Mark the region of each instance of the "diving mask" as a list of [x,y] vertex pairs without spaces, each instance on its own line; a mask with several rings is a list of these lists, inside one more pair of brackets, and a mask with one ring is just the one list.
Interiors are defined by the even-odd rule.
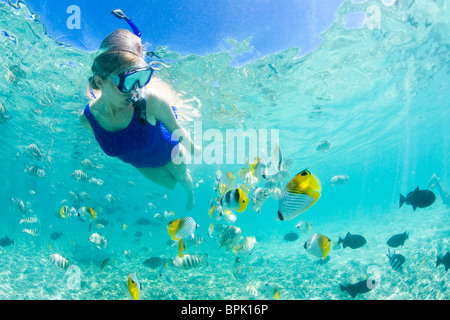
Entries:
[[117,87],[122,93],[129,93],[135,88],[141,89],[146,86],[149,82],[153,73],[153,69],[148,66],[147,67],[139,68],[129,71],[123,72],[119,74],[113,76],[111,80]]

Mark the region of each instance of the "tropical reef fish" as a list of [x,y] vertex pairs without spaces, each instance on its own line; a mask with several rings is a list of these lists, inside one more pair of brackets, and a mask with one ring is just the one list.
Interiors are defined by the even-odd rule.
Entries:
[[130,295],[133,300],[139,300],[141,288],[141,285],[135,273],[130,273],[128,276],[127,287]]
[[323,152],[324,152],[328,151],[331,147],[331,143],[329,141],[325,140],[323,141],[316,147],[316,151]]
[[295,226],[297,230],[301,231],[305,233],[306,233],[310,232],[311,228],[311,224],[307,222],[303,221],[300,222]]
[[94,233],[89,237],[89,241],[97,246],[97,248],[102,249],[106,248],[107,244],[107,239],[102,235],[98,233]]
[[83,182],[87,182],[89,179],[88,175],[83,171],[78,169],[73,172],[72,171],[71,177],[75,179],[78,182],[82,181]]
[[29,234],[33,236],[39,236],[37,229],[22,229],[22,231]]
[[248,236],[244,238],[243,242],[238,244],[233,247],[233,251],[236,255],[239,252],[246,253],[250,255],[251,254],[255,244],[256,244],[256,238],[253,236]]
[[26,212],[26,210],[24,202],[21,200],[16,198],[12,198],[12,200],[14,203],[17,209],[20,213],[25,214]]
[[349,181],[349,176],[347,175],[335,175],[337,176],[333,176],[330,181],[332,186],[335,186],[344,184]]
[[405,203],[412,206],[414,211],[418,208],[424,208],[429,206],[433,204],[436,198],[435,194],[431,191],[429,190],[419,190],[419,186],[413,191],[408,193],[406,197],[406,198],[401,194],[400,193],[399,208],[401,208],[404,203]]
[[63,233],[61,232],[53,232],[52,234],[51,232],[50,239],[52,240],[56,240],[60,237],[61,237]]
[[406,259],[403,255],[399,254],[396,254],[394,249],[393,255],[392,253],[391,255],[389,248],[387,256],[389,260],[389,265],[396,271],[402,272],[402,265],[405,263]]
[[219,239],[218,242],[220,246],[220,247],[224,247],[228,250],[232,248],[240,241],[242,236],[241,237],[242,232],[240,228],[236,226],[232,225],[230,225],[219,235]]
[[57,266],[58,268],[66,270],[70,265],[69,261],[66,258],[59,254],[53,254],[49,256],[49,260]]
[[187,254],[182,257],[177,256],[172,262],[175,267],[182,269],[189,269],[194,268],[202,264],[209,265],[208,262],[208,256],[206,253],[202,255],[191,255]]
[[193,238],[195,230],[198,228],[198,225],[192,217],[184,217],[179,219],[169,222],[167,227],[169,235],[170,236],[172,240],[180,240],[191,235]]
[[437,258],[436,263],[436,268],[441,264],[443,264],[445,268],[446,273],[450,267],[450,254],[448,250],[447,252],[442,259],[439,255]]
[[30,158],[34,159],[41,160],[43,159],[43,155],[40,149],[35,143],[28,145],[25,150],[25,154]]
[[14,244],[14,240],[11,239],[7,236],[3,237],[5,238],[0,239],[0,246],[5,247],[6,247],[12,244],[13,246]]
[[272,299],[276,300],[281,298],[281,293],[278,287],[274,285],[270,284],[266,284],[265,287],[267,296]]
[[329,238],[321,234],[315,233],[304,243],[304,247],[308,253],[309,253],[319,258],[321,258],[325,259],[329,253],[330,249],[331,242]]
[[288,242],[292,242],[298,239],[299,237],[298,233],[294,232],[290,232],[288,233],[284,236],[284,240]]
[[90,217],[93,221],[94,220],[97,218],[97,213],[94,208],[88,207],[80,207],[78,211],[77,210],[77,214],[80,218],[85,219],[86,217]]
[[222,196],[220,200],[220,204],[223,208],[227,208],[239,212],[244,212],[248,204],[249,200],[245,192],[238,188],[234,188],[234,189],[229,190]]
[[386,242],[389,247],[395,248],[401,246],[403,246],[406,240],[407,238],[408,240],[409,233],[405,232],[401,234],[397,234],[393,236]]
[[27,174],[33,177],[40,178],[44,178],[45,176],[45,171],[41,168],[38,166],[34,165],[30,167],[26,166],[26,169],[25,167],[24,172],[29,173]]
[[165,263],[167,259],[164,259],[160,257],[151,257],[143,262],[143,265],[149,268],[154,269],[159,269]]
[[282,192],[281,198],[279,202],[278,216],[279,220],[290,220],[294,218],[311,207],[319,198],[321,194],[321,186],[318,178],[305,169],[296,175],[286,186]]
[[25,218],[20,220],[19,222],[20,224],[23,223],[35,223],[39,220],[35,217],[27,217]]
[[265,188],[261,188],[259,187],[253,191],[252,200],[253,210],[259,213],[261,212],[261,208],[262,206],[269,196],[269,194]]
[[363,236],[359,235],[353,235],[349,232],[348,232],[343,240],[340,236],[337,244],[338,246],[342,244],[343,248],[349,247],[353,249],[356,249],[362,247],[365,243],[366,245],[366,240]]
[[363,280],[357,283],[353,284],[349,284],[345,286],[341,284],[340,286],[340,290],[343,291],[347,291],[350,295],[353,299],[354,298],[359,294],[363,294],[368,292],[375,288],[378,284],[378,283],[375,279],[369,278],[367,280]]
[[101,262],[100,267],[100,271],[103,272],[104,268],[106,268],[108,264],[109,264],[111,259],[110,258],[106,258]]

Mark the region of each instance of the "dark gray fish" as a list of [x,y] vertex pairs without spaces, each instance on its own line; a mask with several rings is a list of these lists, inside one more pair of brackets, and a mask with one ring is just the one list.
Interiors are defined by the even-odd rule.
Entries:
[[284,240],[290,242],[292,242],[298,239],[299,237],[299,235],[295,232],[291,232],[287,233],[284,237]]
[[434,202],[436,198],[435,194],[431,191],[429,190],[419,190],[419,186],[413,191],[408,193],[407,197],[406,198],[401,194],[400,193],[399,208],[405,203],[412,206],[414,211],[418,208],[424,208],[429,206],[434,203]]
[[447,252],[443,258],[437,257],[436,265],[436,269],[440,264],[443,264],[445,268],[446,272],[447,272],[450,267],[450,254],[448,250]]
[[386,242],[389,247],[395,248],[401,246],[403,246],[406,240],[407,238],[408,240],[409,233],[405,232],[401,234],[397,234],[393,236]]
[[143,262],[143,265],[149,268],[154,269],[159,269],[166,261],[167,260],[159,257],[151,257]]
[[12,240],[7,236],[3,237],[5,238],[0,239],[0,246],[5,247],[6,247],[12,244],[13,246],[14,244],[14,240]]
[[388,250],[388,254],[386,255],[389,259],[389,263],[392,268],[396,271],[402,272],[402,265],[405,263],[406,259],[403,255],[399,254],[395,254],[395,249],[393,254],[391,254],[389,248]]
[[62,236],[62,232],[53,232],[50,236],[51,240],[56,240],[60,237]]
[[368,278],[367,280],[363,280],[355,284],[350,284],[346,286],[345,286],[341,284],[340,286],[340,290],[343,291],[347,291],[353,299],[354,298],[355,298],[357,294],[361,294],[366,293],[370,291],[376,287],[378,283],[375,279]]
[[140,231],[136,231],[134,235],[134,236],[139,238],[140,237],[144,234]]
[[343,248],[349,247],[353,249],[356,249],[362,247],[367,242],[365,238],[363,236],[359,235],[353,235],[349,232],[348,232],[343,240],[340,236],[337,243],[338,247],[341,243]]

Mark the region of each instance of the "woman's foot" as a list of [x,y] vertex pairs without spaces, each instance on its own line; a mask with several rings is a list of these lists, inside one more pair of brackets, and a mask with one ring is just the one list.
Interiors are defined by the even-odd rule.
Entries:
[[439,179],[436,174],[433,174],[429,181],[429,188],[433,188],[434,187],[439,183]]

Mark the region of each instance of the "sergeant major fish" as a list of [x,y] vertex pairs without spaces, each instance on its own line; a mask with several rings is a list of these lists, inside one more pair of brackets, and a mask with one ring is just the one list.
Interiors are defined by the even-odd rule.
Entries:
[[172,262],[175,267],[182,269],[189,269],[197,267],[202,264],[209,265],[208,262],[208,256],[206,253],[203,255],[191,255],[187,254],[182,257],[177,256]]
[[224,247],[228,250],[231,249],[241,240],[242,236],[241,237],[242,232],[240,228],[236,226],[232,225],[230,225],[220,234],[218,242],[220,246],[220,247]]

